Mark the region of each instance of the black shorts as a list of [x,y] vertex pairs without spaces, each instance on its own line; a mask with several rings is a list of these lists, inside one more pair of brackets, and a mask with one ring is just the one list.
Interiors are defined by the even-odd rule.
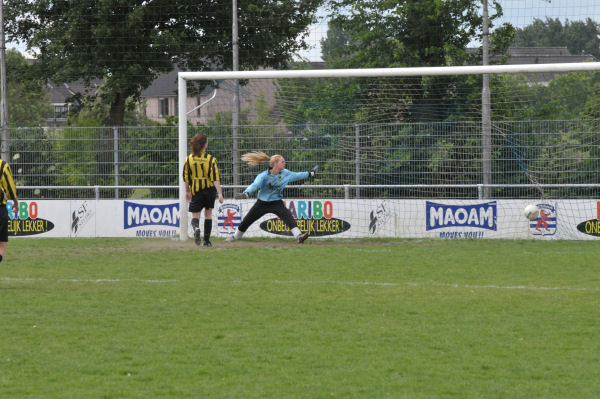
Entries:
[[214,208],[214,204],[216,199],[217,192],[215,187],[211,187],[203,190],[200,190],[193,196],[189,205],[189,212],[195,213],[199,212],[203,209],[210,209]]
[[0,242],[7,242],[8,240],[8,224],[9,220],[8,213],[6,206],[7,205],[0,205]]
[[258,199],[247,214],[244,217],[238,228],[241,232],[246,232],[250,225],[252,224],[265,214],[270,213],[274,214],[280,218],[291,229],[297,227],[297,223],[293,216],[288,208],[286,208],[282,200],[271,201],[269,202]]

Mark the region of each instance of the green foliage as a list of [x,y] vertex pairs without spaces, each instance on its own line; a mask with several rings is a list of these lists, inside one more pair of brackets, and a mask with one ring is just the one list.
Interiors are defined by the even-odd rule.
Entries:
[[[329,68],[348,68],[434,66],[460,65],[477,62],[479,55],[466,52],[466,46],[480,34],[482,20],[479,14],[480,1],[471,0],[435,1],[371,1],[337,0],[332,3],[332,17],[329,24],[328,37],[322,41],[323,57]],[[277,99],[294,98],[296,106],[285,110],[282,119],[289,124],[324,123],[355,123],[440,121],[462,119],[472,117],[463,113],[465,106],[460,102],[464,92],[457,92],[458,84],[465,82],[463,77],[424,77],[420,80],[412,78],[394,78],[393,85],[403,89],[379,90],[390,85],[390,80],[374,78],[348,79],[304,79],[280,85]],[[501,55],[505,52],[512,37],[513,31],[511,25],[503,25],[492,34],[493,49]],[[468,89],[480,96],[480,81],[472,80],[473,85]],[[490,17],[492,22],[502,15],[501,7],[494,2],[496,13]],[[298,63],[291,68],[309,68],[310,64]]]
[[321,44],[322,58],[327,64],[341,57],[343,52],[349,44],[351,34],[342,28],[330,23],[328,27],[326,38],[321,39]]
[[536,18],[532,24],[525,27],[516,29],[513,46],[535,47],[556,46],[562,46],[567,47],[572,54],[581,55],[591,55],[600,60],[600,24],[589,18],[584,21],[565,21],[564,24],[558,18],[554,19],[547,16],[546,21]]
[[9,123],[9,127],[42,126],[46,119],[44,118],[52,114],[52,108],[49,97],[45,90],[44,81],[42,77],[37,75],[34,67],[17,49],[10,49],[6,51],[7,87],[7,96]]
[[[158,3],[139,0],[101,1],[96,2],[63,0],[52,1],[6,0],[7,32],[10,40],[20,40],[30,49],[37,48],[39,55],[36,68],[40,76],[59,82],[82,80],[102,79],[106,82],[100,89],[100,99],[110,105],[109,122],[113,127],[123,125],[125,110],[139,99],[140,94],[159,74],[171,71],[176,65],[183,69],[201,70],[212,69],[227,69],[232,63],[231,38],[231,2],[223,0],[200,3],[194,0],[178,0]],[[323,0],[280,1],[256,0],[252,2],[239,2],[239,21],[240,69],[254,69],[258,67],[277,67],[283,65],[296,50],[306,47],[304,37],[307,26],[314,21],[314,15]]]
[[[384,67],[461,65],[469,59],[465,49],[470,41],[480,33],[482,20],[479,10],[480,2],[473,0],[463,0],[439,1],[435,0],[415,1],[336,0],[332,2],[333,15],[330,24],[333,35],[331,40],[343,45],[335,49],[335,58],[331,63],[336,67]],[[329,43],[324,48],[329,49]]]
[[84,128],[71,129],[67,128],[54,131],[53,149],[57,166],[57,185],[68,186],[88,186],[113,184],[110,174],[103,173],[102,166],[112,163],[112,133],[109,128],[100,131]]
[[[119,143],[119,156],[121,165],[119,167],[120,185],[171,185],[175,186],[178,184],[179,170],[176,160],[178,156],[178,131],[176,127],[149,127],[145,128],[130,127],[118,129]],[[160,189],[151,189],[151,197],[156,198],[162,198]],[[131,195],[140,195],[134,191]],[[123,196],[130,196],[127,191]]]
[[597,103],[600,96],[600,72],[571,72],[555,75],[547,85],[533,83],[530,79],[523,75],[496,75],[491,78],[490,90],[503,100],[496,107],[492,107],[492,119],[497,120],[509,119],[514,120],[565,120],[581,118],[585,119],[594,117],[597,113],[592,104]]
[[10,129],[11,159],[7,160],[12,165],[14,177],[18,188],[21,186],[33,186],[56,185],[56,181],[54,178],[57,172],[55,162],[53,161],[52,146],[48,136],[43,128],[38,127],[30,128],[20,129]]
[[252,122],[253,124],[260,125],[264,125],[273,124],[273,120],[270,115],[271,111],[273,110],[273,106],[268,104],[265,98],[264,93],[260,93],[258,97],[254,106],[256,114],[256,118]]
[[[67,124],[71,126],[84,127],[91,127],[106,126],[110,125],[110,105],[103,102],[100,98],[92,97],[82,98],[78,107],[72,109],[68,119]],[[157,126],[156,122],[148,118],[136,110],[133,104],[129,105],[132,100],[128,100],[127,110],[125,111],[123,121],[124,126]],[[176,122],[173,124],[171,120],[167,120],[166,125],[176,126]],[[171,118],[178,118],[176,117],[168,117]]]

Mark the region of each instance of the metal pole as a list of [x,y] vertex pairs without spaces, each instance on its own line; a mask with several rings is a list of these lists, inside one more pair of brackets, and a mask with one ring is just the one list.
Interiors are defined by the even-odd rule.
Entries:
[[[489,85],[489,74],[483,74],[482,98],[481,102],[482,104],[482,169],[484,189],[484,198],[491,198],[491,189],[488,185],[492,183],[491,156],[491,103]],[[488,9],[488,0],[483,0],[483,27],[482,44],[483,66],[489,65],[489,32]]]
[[[233,97],[232,120],[232,164],[233,168],[232,172],[233,178],[233,185],[238,185],[239,179],[239,165],[238,142],[240,109],[239,86],[239,82],[236,78],[234,81]],[[238,29],[237,0],[232,0],[232,40],[233,62],[233,71],[238,71],[239,67]]]
[[186,111],[187,107],[187,81],[178,74],[178,128],[179,178],[179,187],[180,225],[179,238],[182,242],[188,240],[188,208],[186,200],[186,184],[183,178],[183,173],[184,163],[187,156],[187,115]]
[[[355,124],[355,174],[356,186],[360,185],[360,128],[359,124]],[[356,188],[356,198],[360,198],[360,188]]]
[[6,71],[6,61],[5,57],[6,53],[3,11],[3,0],[0,0],[0,89],[1,93],[0,97],[0,124],[2,132],[1,155],[4,160],[8,161],[10,158],[9,138],[8,123],[8,111],[7,94]]
[[[113,126],[113,143],[114,165],[114,182],[115,186],[120,186],[119,185],[119,164],[118,141],[118,128]],[[118,187],[115,190],[115,199],[119,199],[119,191]]]
[[178,72],[178,76],[190,80],[222,80],[245,79],[296,79],[303,78],[384,77],[400,76],[405,77],[426,75],[431,76],[439,76],[512,73],[573,72],[600,71],[600,62],[577,62],[573,63],[527,64],[504,65],[479,65],[434,67],[374,68],[336,69],[276,70],[233,71]]

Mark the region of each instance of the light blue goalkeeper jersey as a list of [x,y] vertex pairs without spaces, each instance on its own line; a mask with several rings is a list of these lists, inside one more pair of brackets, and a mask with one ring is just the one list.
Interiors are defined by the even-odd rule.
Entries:
[[293,172],[287,169],[283,169],[279,174],[275,175],[266,170],[258,174],[253,183],[244,190],[243,193],[250,195],[258,190],[258,199],[268,202],[273,201],[282,200],[283,196],[283,190],[287,184],[296,181],[306,179],[309,177],[309,172]]

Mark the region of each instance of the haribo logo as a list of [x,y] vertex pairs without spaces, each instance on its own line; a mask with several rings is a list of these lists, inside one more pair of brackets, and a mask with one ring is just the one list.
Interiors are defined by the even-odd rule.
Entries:
[[13,201],[7,201],[6,206],[9,218],[8,229],[8,234],[12,236],[26,236],[46,233],[54,228],[54,224],[47,220],[38,217],[38,211],[39,207],[37,201],[19,201],[19,209],[16,214],[12,212]]
[[[333,217],[334,213],[333,204],[331,201],[291,201],[286,204],[297,224],[299,229],[303,232],[307,232],[312,236],[325,236],[339,234],[349,230],[351,226],[347,221]],[[292,234],[288,226],[281,219],[273,218],[261,222],[260,227],[263,231],[278,235],[291,236]]]
[[597,215],[596,219],[592,219],[588,220],[582,222],[577,225],[577,230],[587,235],[598,237],[600,237],[600,201],[598,201],[596,207],[596,211]]

